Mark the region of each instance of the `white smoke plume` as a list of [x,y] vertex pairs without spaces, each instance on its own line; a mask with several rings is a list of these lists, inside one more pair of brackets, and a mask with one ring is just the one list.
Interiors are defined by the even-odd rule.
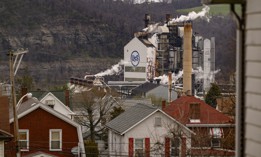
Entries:
[[[196,81],[200,81],[204,79],[204,73],[204,69],[203,71],[202,67],[198,67],[197,69],[192,69],[192,73],[196,75],[195,76]],[[172,73],[172,84],[176,85],[183,76],[183,70],[182,70],[177,73],[178,74]],[[155,77],[154,80],[155,80],[159,79],[161,84],[168,84],[168,75],[164,75],[166,74],[163,75],[158,77]],[[208,78],[205,78],[206,79],[211,80],[209,81],[214,82],[214,77],[217,73],[221,71],[220,69],[219,69],[215,71],[211,71],[207,77]]]
[[155,33],[156,32],[158,27],[160,23],[155,23],[157,24],[151,24],[147,27],[143,29],[144,32],[149,33]]
[[122,60],[117,64],[112,66],[111,69],[108,69],[102,72],[98,73],[93,76],[98,77],[100,77],[110,75],[117,75],[121,73],[123,69],[122,70],[122,65],[123,65],[127,62],[123,60]]
[[195,11],[190,12],[187,16],[183,15],[180,16],[180,17],[172,19],[170,22],[170,23],[174,23],[181,22],[190,21],[194,20],[198,18],[205,18],[208,22],[209,20],[208,14],[210,9],[209,7],[205,5],[200,12],[196,13]]

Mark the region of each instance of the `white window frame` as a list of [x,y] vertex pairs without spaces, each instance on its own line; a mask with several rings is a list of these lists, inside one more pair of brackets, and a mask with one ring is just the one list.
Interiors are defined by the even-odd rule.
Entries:
[[[177,137],[173,137],[173,140],[171,137],[170,142],[170,156],[173,157],[179,157],[181,154],[181,141],[182,143],[181,138]],[[179,145],[177,147],[173,146],[173,143],[175,138],[179,140]],[[173,155],[172,152],[173,152],[172,149],[175,149],[176,147],[179,152],[179,154],[177,155]]]
[[[49,132],[49,150],[52,151],[62,151],[62,129],[50,129]],[[58,149],[52,149],[52,133],[54,132],[59,132],[59,134],[60,140],[59,138],[60,144],[60,148]]]
[[[19,138],[18,136],[19,140],[19,146],[20,146],[20,142],[24,142],[25,141],[26,143],[27,144],[25,149],[23,149],[20,147],[20,151],[29,151],[29,130],[27,129],[19,129],[18,133],[19,131]],[[26,133],[26,140],[22,140],[20,138],[20,133]]]
[[162,118],[160,117],[155,117],[154,122],[154,127],[162,127]]
[[[142,156],[145,156],[144,141],[144,139],[142,138],[135,138],[134,141],[134,156],[136,156],[137,150],[142,150]],[[137,147],[137,142],[136,141],[138,140],[142,140],[142,147]]]
[[55,100],[51,99],[47,99],[49,100],[45,100],[45,104],[53,108],[55,105]]
[[[212,138],[211,141],[211,147],[215,147],[216,148],[221,147],[221,139],[223,136],[223,129],[221,128],[210,128],[210,134]],[[214,141],[215,139],[217,143],[214,144],[213,140]]]

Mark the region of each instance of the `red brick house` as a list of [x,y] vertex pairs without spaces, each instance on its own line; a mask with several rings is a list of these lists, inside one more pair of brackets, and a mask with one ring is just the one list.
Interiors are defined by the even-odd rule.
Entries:
[[235,150],[234,152],[235,146],[235,126],[233,120],[228,116],[218,111],[207,104],[203,101],[193,96],[181,96],[181,97],[170,103],[169,106],[163,108],[163,112],[164,111],[175,119],[183,124],[197,134],[192,136],[191,145],[191,156],[202,156],[206,155],[213,156],[234,156]]
[[13,137],[12,133],[11,135],[10,132],[9,115],[9,101],[7,96],[1,96],[0,94],[0,157],[3,157],[4,155],[4,148],[5,150],[4,144],[5,142],[10,141]]
[[[85,153],[81,130],[80,125],[73,121],[67,117],[56,111],[47,105],[41,103],[33,98],[26,100],[26,102],[22,103],[18,111],[19,135],[19,141],[20,145],[21,155],[27,157],[39,157],[37,156],[46,157],[76,157],[71,153],[72,149],[78,148],[80,157],[85,157]],[[14,141],[11,141],[5,144],[5,157],[15,157],[15,150]],[[11,115],[10,123],[11,133],[13,132],[13,118]]]

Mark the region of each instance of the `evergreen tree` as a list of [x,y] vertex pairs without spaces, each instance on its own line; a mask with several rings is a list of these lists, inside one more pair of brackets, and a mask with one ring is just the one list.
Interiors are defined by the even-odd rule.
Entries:
[[211,87],[207,94],[205,98],[205,102],[214,108],[216,108],[217,103],[216,98],[217,100],[217,97],[221,96],[221,92],[220,89],[217,84],[213,83],[212,82]]

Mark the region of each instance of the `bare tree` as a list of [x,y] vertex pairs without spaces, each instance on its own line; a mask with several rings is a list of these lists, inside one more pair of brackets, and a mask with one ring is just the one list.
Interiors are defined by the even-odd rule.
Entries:
[[75,113],[76,111],[75,121],[86,128],[89,133],[88,137],[91,141],[95,141],[95,136],[102,136],[106,134],[105,128],[104,125],[110,118],[110,113],[113,109],[114,106],[119,106],[120,104],[116,101],[111,92],[108,92],[108,88],[95,87],[95,86],[90,88],[86,91],[76,94],[73,97],[73,106]]

